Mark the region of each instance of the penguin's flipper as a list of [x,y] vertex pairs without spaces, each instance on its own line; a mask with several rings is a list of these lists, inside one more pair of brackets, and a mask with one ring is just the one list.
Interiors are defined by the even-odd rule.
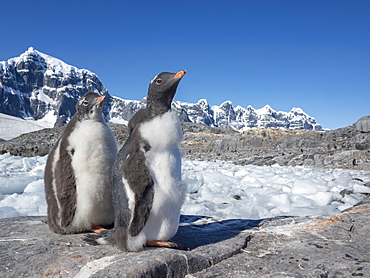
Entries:
[[146,223],[149,217],[153,202],[154,194],[154,182],[148,168],[145,164],[145,155],[143,150],[138,150],[127,158],[123,166],[123,173],[131,189],[134,194],[134,209],[129,231],[130,236],[134,237],[138,235],[141,231]]
[[132,139],[130,135],[127,140],[123,146],[118,153],[115,161],[113,165],[112,173],[111,177],[112,193],[112,197],[115,214],[115,218],[114,225],[115,228],[122,228],[127,229],[130,218],[131,213],[128,207],[128,198],[127,193],[125,189],[125,185],[123,182],[123,166],[127,158],[133,153],[133,149]]
[[77,195],[75,175],[74,171],[72,167],[72,158],[70,154],[72,152],[68,152],[66,148],[61,147],[60,152],[60,158],[57,164],[57,169],[59,169],[55,174],[55,178],[59,180],[56,190],[57,190],[58,201],[60,205],[60,225],[64,228],[68,226],[73,220],[75,214],[77,202]]
[[140,109],[134,114],[128,123],[128,125],[127,127],[129,135],[131,135],[133,132],[136,126],[138,126],[138,124],[142,123],[147,116],[147,110],[145,109]]
[[135,203],[136,203],[132,220],[130,227],[129,232],[131,236],[136,236],[138,235],[145,225],[149,217],[153,201],[154,193],[153,187],[154,183],[152,179],[147,185],[144,190],[145,191],[140,194],[135,195]]

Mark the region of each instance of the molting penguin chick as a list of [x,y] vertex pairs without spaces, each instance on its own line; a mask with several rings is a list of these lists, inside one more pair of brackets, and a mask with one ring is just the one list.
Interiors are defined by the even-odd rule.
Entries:
[[102,114],[103,101],[105,97],[93,92],[88,92],[78,102],[76,106],[76,113],[67,125],[62,135],[51,150],[48,157],[44,175],[48,222],[50,230],[56,233],[63,234],[76,233],[89,230],[93,230],[101,226],[112,225],[114,218],[114,214],[111,193],[110,179],[112,166],[117,152],[117,143],[110,129],[104,120]]
[[179,145],[183,138],[180,123],[176,112],[171,112],[171,104],[181,79],[187,71],[181,71],[177,73],[164,72],[157,75],[149,84],[146,108],[138,111],[131,119],[128,124],[129,137],[119,152],[113,167],[112,178],[113,202],[115,213],[115,241],[120,249],[126,251],[136,251],[141,249],[144,245],[183,248],[180,244],[169,241],[176,233],[178,229],[180,214],[180,210],[185,198],[186,186],[181,180],[181,157],[179,149]]

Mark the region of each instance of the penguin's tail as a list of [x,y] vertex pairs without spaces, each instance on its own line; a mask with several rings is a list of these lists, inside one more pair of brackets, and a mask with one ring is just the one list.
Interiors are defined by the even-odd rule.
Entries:
[[115,245],[114,229],[109,229],[111,230],[104,230],[99,233],[91,233],[86,235],[83,239],[86,242],[90,245]]
[[123,251],[128,252],[134,252],[142,250],[146,244],[146,237],[144,233],[140,232],[137,236],[133,237],[128,233],[127,229],[126,229],[122,227],[116,227],[115,230],[115,241],[118,248]]
[[115,241],[117,245],[118,248],[123,251],[130,251],[127,245],[127,231],[125,228],[121,227],[116,227],[115,230]]

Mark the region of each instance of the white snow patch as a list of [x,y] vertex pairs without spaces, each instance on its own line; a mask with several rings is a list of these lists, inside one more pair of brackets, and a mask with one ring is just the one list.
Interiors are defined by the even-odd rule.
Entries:
[[[46,120],[33,121],[35,120],[26,120],[8,115],[0,113],[0,138],[7,140],[14,138],[22,134],[38,130],[43,129],[47,127],[52,127],[49,119],[43,118]],[[54,121],[55,124],[56,117]]]
[[128,121],[121,118],[115,117],[111,118],[110,118],[109,122],[111,123],[118,124],[122,124],[127,126],[128,125]]
[[[188,186],[187,196],[181,211],[182,214],[214,217],[218,219],[259,219],[277,216],[299,216],[332,215],[352,206],[366,197],[363,193],[369,193],[370,189],[364,184],[370,181],[370,172],[366,171],[335,169],[326,169],[306,167],[260,166],[241,166],[228,162],[217,161],[213,162],[189,160],[183,160],[182,179]],[[44,191],[43,174],[47,157],[36,157],[24,158],[5,154],[0,156],[0,218],[33,215],[46,215],[47,210]],[[342,189],[352,193],[341,195]]]

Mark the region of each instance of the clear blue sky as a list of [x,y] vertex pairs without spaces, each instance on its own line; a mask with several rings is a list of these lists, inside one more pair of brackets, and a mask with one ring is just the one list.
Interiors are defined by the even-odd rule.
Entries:
[[370,0],[301,1],[297,0],[242,0],[238,1],[212,0],[162,1],[105,1],[83,0],[67,1],[14,0],[1,3],[0,44],[0,61],[18,56],[32,46],[39,51],[56,57],[72,65],[95,72],[112,95],[127,99],[141,100],[145,95],[149,81],[160,71],[178,71],[184,69],[188,71],[179,87],[176,99],[188,102],[195,102],[205,97],[211,105],[218,105],[229,99],[237,106],[260,108],[267,104],[276,110],[289,111],[294,107],[300,107],[326,128],[334,129],[352,124],[360,117],[370,114]]

